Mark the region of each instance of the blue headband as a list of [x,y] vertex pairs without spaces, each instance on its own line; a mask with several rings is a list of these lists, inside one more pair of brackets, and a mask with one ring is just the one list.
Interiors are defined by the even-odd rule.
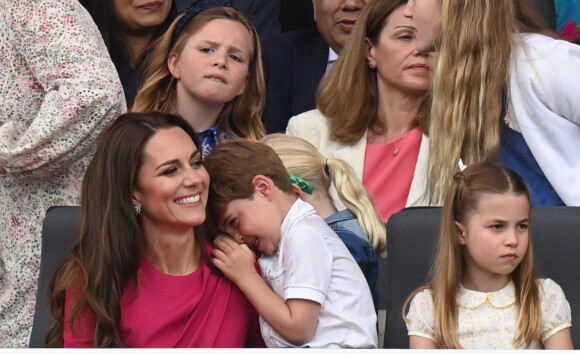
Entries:
[[172,37],[172,45],[173,45],[185,27],[189,22],[193,18],[203,11],[211,8],[224,7],[232,7],[232,2],[223,0],[204,0],[194,6],[191,6],[182,11],[184,14],[178,21],[174,29]]

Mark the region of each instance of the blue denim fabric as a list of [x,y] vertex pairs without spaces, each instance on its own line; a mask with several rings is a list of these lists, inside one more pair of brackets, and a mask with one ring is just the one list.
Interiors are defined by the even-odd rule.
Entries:
[[530,150],[522,135],[514,130],[510,129],[502,119],[500,141],[499,161],[511,168],[522,177],[530,190],[532,206],[561,206],[565,205],[545,176]]
[[326,218],[325,221],[328,225],[339,237],[344,243],[361,269],[366,279],[372,294],[375,309],[378,309],[377,279],[378,275],[378,256],[368,241],[368,237],[361,227],[357,218],[351,211],[347,209],[334,214]]

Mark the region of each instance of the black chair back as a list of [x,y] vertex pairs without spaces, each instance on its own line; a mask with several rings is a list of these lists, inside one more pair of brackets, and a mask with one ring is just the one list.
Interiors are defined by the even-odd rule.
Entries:
[[50,312],[50,306],[48,288],[51,279],[57,268],[66,257],[77,240],[79,236],[80,230],[81,210],[80,206],[60,206],[49,208],[43,222],[40,270],[36,300],[33,326],[29,344],[30,348],[40,348],[44,347],[45,339],[47,333],[54,320]]
[[[387,224],[387,240],[388,253],[386,261],[381,262],[379,289],[380,298],[379,307],[386,309],[386,319],[383,348],[408,348],[409,342],[406,326],[401,314],[403,304],[412,291],[426,282],[434,254],[438,237],[441,211],[439,207],[406,208],[391,216]],[[533,244],[535,268],[538,276],[550,278],[561,286],[571,307],[573,319],[580,318],[580,207],[533,207],[531,211],[530,231]],[[573,342],[580,345],[580,325],[571,328]]]

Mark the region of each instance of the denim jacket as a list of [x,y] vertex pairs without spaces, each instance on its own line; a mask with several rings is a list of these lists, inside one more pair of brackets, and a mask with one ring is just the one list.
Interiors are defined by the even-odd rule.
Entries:
[[378,257],[369,242],[368,237],[360,225],[356,215],[349,210],[345,209],[330,216],[324,219],[328,225],[339,237],[344,243],[361,269],[370,288],[376,310],[378,305],[377,283],[378,271]]

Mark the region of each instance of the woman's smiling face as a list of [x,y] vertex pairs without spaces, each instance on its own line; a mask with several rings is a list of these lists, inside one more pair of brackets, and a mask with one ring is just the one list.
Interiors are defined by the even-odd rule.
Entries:
[[206,217],[205,207],[207,202],[209,182],[209,175],[202,164],[201,155],[191,138],[185,131],[177,127],[159,130],[145,145],[143,153],[143,162],[137,177],[137,185],[133,193],[134,202],[142,206],[141,220],[143,228],[146,233],[155,229],[161,229],[186,230],[203,223]]

